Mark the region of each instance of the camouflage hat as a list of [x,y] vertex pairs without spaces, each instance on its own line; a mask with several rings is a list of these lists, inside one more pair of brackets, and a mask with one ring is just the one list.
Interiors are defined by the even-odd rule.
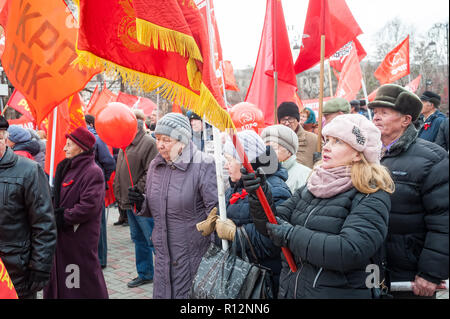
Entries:
[[351,109],[350,103],[345,99],[343,98],[334,98],[329,100],[324,104],[323,109],[323,114],[327,114],[339,112],[342,112],[346,114],[350,113]]

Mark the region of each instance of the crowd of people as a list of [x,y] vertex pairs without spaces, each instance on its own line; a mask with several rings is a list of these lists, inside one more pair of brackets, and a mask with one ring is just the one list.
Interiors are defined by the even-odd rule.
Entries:
[[[306,298],[435,298],[437,285],[448,278],[448,223],[449,203],[448,118],[439,111],[441,96],[426,90],[420,97],[395,84],[387,84],[380,87],[374,100],[365,106],[360,100],[330,99],[323,107],[322,152],[317,152],[318,137],[316,113],[307,107],[302,110],[293,102],[281,102],[277,112],[278,124],[266,127],[260,135],[251,129],[236,133],[254,171],[248,173],[230,137],[223,135],[223,168],[227,175],[225,197],[227,219],[219,218],[217,166],[207,146],[212,137],[211,129],[198,114],[189,111],[187,116],[179,113],[153,114],[149,119],[136,110],[137,134],[127,149],[111,152],[95,131],[95,116],[85,115],[86,127],[80,127],[66,135],[65,159],[58,164],[52,188],[44,171],[45,148],[44,132],[32,132],[0,119],[0,256],[8,271],[19,298],[35,298],[38,291],[43,290],[43,298],[109,298],[102,270],[107,264],[107,240],[104,199],[108,181],[114,172],[113,190],[120,215],[115,225],[128,225],[134,246],[137,277],[128,282],[128,288],[153,283],[153,299],[189,298],[192,284],[203,256],[212,242],[220,247],[222,240],[236,243],[238,256],[244,249],[270,271],[272,297],[281,299]],[[256,193],[260,187],[277,219],[277,224],[270,224]],[[390,283],[407,280],[413,283],[411,292],[390,291]],[[379,283],[367,285],[368,265],[376,265],[380,271]],[[292,273],[280,247],[289,247],[298,270]],[[236,241],[236,232],[244,229],[251,245],[244,248]]]

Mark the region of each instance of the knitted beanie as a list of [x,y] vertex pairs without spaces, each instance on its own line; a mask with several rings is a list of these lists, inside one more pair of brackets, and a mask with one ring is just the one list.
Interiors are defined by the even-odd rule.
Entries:
[[298,150],[298,137],[296,133],[290,128],[284,125],[274,125],[265,128],[262,132],[261,137],[265,143],[272,142],[276,143],[282,146],[288,150],[292,155],[296,154]]
[[358,152],[362,152],[364,156],[369,163],[375,163],[379,165],[380,161],[382,144],[381,139],[381,133],[377,127],[363,115],[357,114],[344,114],[336,117],[328,124],[323,129],[323,136],[329,136],[338,138],[349,145]]
[[73,133],[67,134],[64,136],[67,138],[69,138],[76,144],[85,151],[87,151],[93,148],[96,141],[95,137],[87,128],[83,127],[79,127],[72,132]]
[[278,121],[286,116],[290,116],[296,118],[298,122],[299,120],[300,122],[300,113],[297,105],[293,102],[282,102],[278,107],[277,111],[277,115]]
[[179,141],[184,144],[188,145],[192,137],[191,128],[190,123],[188,118],[182,114],[178,113],[168,113],[158,120],[155,129],[154,134],[159,134],[168,136]]
[[31,135],[29,131],[18,125],[10,125],[8,129],[7,128],[8,135],[8,139],[15,144],[30,141],[31,139]]
[[[243,147],[249,161],[251,163],[255,161],[257,157],[258,157],[266,152],[266,147],[264,142],[260,136],[256,132],[252,130],[245,130],[237,133],[239,140]],[[232,156],[240,162],[240,158],[230,138],[228,137],[224,145],[223,149],[224,153],[228,154]]]

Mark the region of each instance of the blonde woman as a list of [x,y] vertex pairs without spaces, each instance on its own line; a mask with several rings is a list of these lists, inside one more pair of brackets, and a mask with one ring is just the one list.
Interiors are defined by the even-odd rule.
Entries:
[[[375,291],[366,282],[368,275],[365,268],[371,264],[380,264],[382,248],[388,229],[388,215],[390,208],[390,194],[394,189],[394,184],[387,170],[379,164],[381,148],[380,131],[368,120],[363,116],[358,114],[336,116],[322,131],[326,141],[323,150],[323,160],[315,166],[307,185],[297,190],[292,197],[276,208],[278,225],[269,224],[262,209],[252,209],[255,225],[262,232],[267,233],[275,245],[287,247],[291,250],[298,267],[297,273],[291,272],[283,257],[283,267],[280,277],[279,298],[372,298]],[[244,183],[247,192],[252,193],[264,181],[255,174],[245,174]],[[249,204],[257,207],[260,202],[254,201]]]

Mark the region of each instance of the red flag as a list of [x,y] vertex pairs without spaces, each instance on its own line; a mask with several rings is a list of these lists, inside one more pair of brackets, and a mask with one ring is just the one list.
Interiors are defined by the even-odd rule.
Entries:
[[[221,106],[225,104],[216,83],[213,79],[214,73],[210,62],[209,43],[205,26],[199,10],[192,1],[158,0],[148,0],[122,1],[112,0],[94,1],[80,0],[80,28],[78,42],[78,63],[90,67],[102,65],[108,71],[121,74],[124,81],[144,92],[148,92],[158,89],[164,98],[190,108],[198,114],[205,114],[210,122],[220,128],[231,127],[232,123],[226,111]],[[136,30],[141,36],[141,40],[150,46],[143,45],[138,42]],[[141,33],[142,29],[136,29],[139,25],[148,28]]]
[[269,125],[273,125],[274,121],[274,80],[273,76],[275,71],[278,73],[277,91],[277,106],[284,101],[290,101],[295,102],[295,93],[297,90],[297,84],[293,66],[293,61],[282,6],[281,1],[275,0],[267,0],[265,21],[256,64],[245,101],[253,104],[263,111],[265,124]]
[[82,89],[98,70],[94,69],[82,72],[71,64],[76,57],[75,45],[77,37],[77,27],[72,23],[66,23],[70,19],[74,19],[71,13],[67,8],[63,1],[51,1],[33,0],[21,1],[11,0],[6,3],[8,12],[6,27],[6,45],[2,60],[2,64],[9,80],[26,98],[29,104],[31,112],[39,125],[54,107],[70,96]]
[[181,107],[178,104],[174,103],[173,102],[172,108],[172,112],[177,113],[183,114],[182,113]]
[[120,102],[125,104],[131,108],[136,109],[142,110],[146,116],[150,116],[152,112],[157,106],[154,102],[147,98],[138,96],[131,95],[121,92],[119,92],[117,98],[117,102]]
[[1,259],[0,257],[0,299],[18,299],[18,297],[13,284],[10,278],[6,268]]
[[237,85],[236,80],[234,76],[234,71],[232,65],[230,61],[223,61],[223,66],[224,66],[223,70],[223,74],[225,83],[225,86],[226,90],[237,91],[239,91],[239,87]]
[[35,125],[34,121],[30,121],[27,117],[23,116],[21,118],[17,119],[12,119],[8,120],[9,125],[18,125],[26,129],[35,129]]
[[411,92],[415,93],[420,85],[421,75],[420,75],[417,77],[405,86],[406,89]]
[[379,81],[381,85],[388,83],[391,83],[397,80],[410,73],[409,52],[409,34],[400,44],[387,54],[385,58],[375,72],[374,75]]
[[[309,108],[313,110],[315,114],[316,118],[318,118],[319,110],[319,100],[317,99],[311,99],[309,100],[304,100],[302,101],[304,109],[305,108]],[[324,103],[332,98],[333,97],[324,97],[323,100]]]
[[96,117],[98,113],[106,107],[109,102],[115,102],[117,99],[117,95],[112,92],[106,88],[105,84],[102,90],[98,95],[94,102],[92,103],[88,109],[86,109],[87,114],[90,114]]
[[368,95],[368,101],[370,102],[374,100],[375,99],[378,88],[376,89]]
[[356,48],[352,48],[352,49],[343,66],[342,71],[339,77],[339,82],[337,87],[335,96],[344,98],[349,101],[355,98],[362,85],[362,74],[359,62],[356,51]]
[[329,57],[362,32],[358,24],[355,20],[345,1],[346,0],[318,0],[314,1],[309,1],[309,4],[303,34],[302,44],[299,55],[294,65],[296,74],[303,72],[320,62],[320,51],[321,35],[325,35],[325,58]]
[[86,104],[85,111],[87,115],[89,110],[92,108],[96,101],[100,93],[98,87],[98,85],[96,85],[96,86],[87,105]]
[[[66,143],[65,133],[70,133],[80,126],[86,127],[80,99],[78,92],[71,97],[59,105],[57,109],[57,116],[55,146],[55,151],[54,164],[55,170],[58,163],[66,157],[63,149]],[[50,171],[51,153],[51,146],[53,130],[53,112],[48,115],[48,126],[45,165],[45,170],[48,175]]]
[[359,41],[358,41],[356,37],[354,40],[349,42],[346,44],[339,50],[329,58],[329,62],[331,67],[340,72],[342,71],[343,66],[353,47],[355,46],[358,57],[359,62],[361,62],[364,57],[368,55],[367,54],[366,52]]
[[15,89],[8,102],[7,105],[20,113],[26,118],[30,121],[35,122],[35,120],[32,114],[31,113],[28,103],[25,97],[16,89]]

